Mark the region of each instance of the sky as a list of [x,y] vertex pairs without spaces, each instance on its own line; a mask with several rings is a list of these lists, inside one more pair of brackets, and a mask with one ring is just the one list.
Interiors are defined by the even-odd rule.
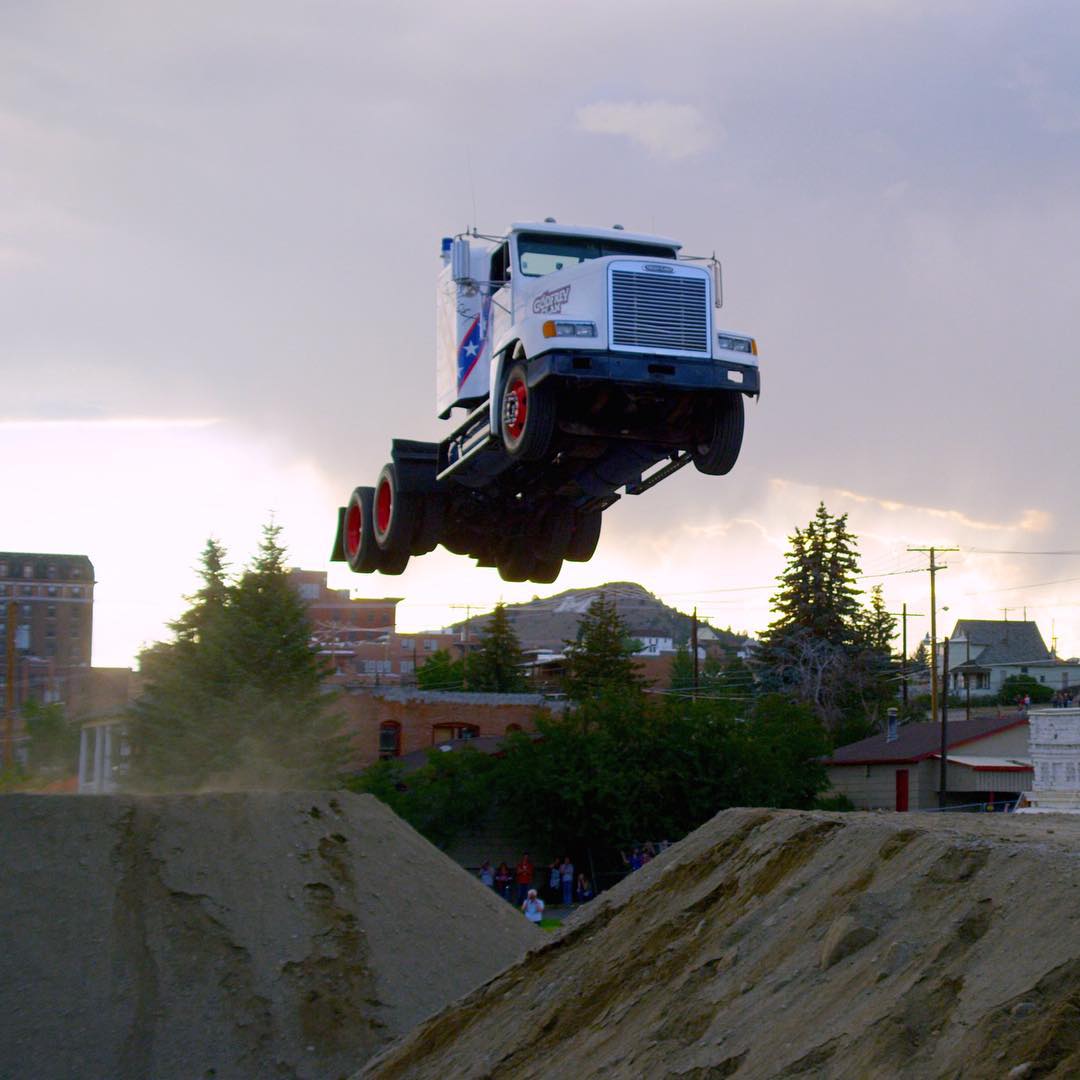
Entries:
[[[218,537],[241,567],[273,515],[296,566],[329,570],[331,584],[367,596],[400,596],[399,625],[408,631],[441,626],[473,608],[614,580],[636,580],[676,606],[738,630],[762,630],[789,538],[823,500],[858,536],[866,589],[881,583],[891,611],[908,604],[910,647],[928,630],[927,556],[909,547],[956,546],[938,580],[939,637],[959,618],[1034,618],[1064,656],[1080,654],[1080,503],[1074,478],[1080,416],[1080,65],[1080,10],[1065,2],[870,0],[689,0],[663,9],[633,0],[545,3],[181,2],[8,0],[0,9],[0,423],[0,549],[87,553],[96,567],[94,664],[125,665],[182,610],[205,538]],[[437,439],[448,432],[434,410],[434,301],[439,239],[474,225],[488,232],[546,217],[669,235],[724,262],[724,326],[759,339],[763,395],[749,407],[742,457],[728,478],[688,470],[608,510],[598,552],[589,564],[569,564],[553,586],[512,585],[441,548],[396,577],[354,575],[328,560],[338,508],[357,484],[372,484],[395,437]]]

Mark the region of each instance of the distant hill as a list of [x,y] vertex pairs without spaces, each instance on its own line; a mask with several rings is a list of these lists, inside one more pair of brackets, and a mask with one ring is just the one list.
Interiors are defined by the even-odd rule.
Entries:
[[[590,605],[602,594],[614,601],[617,612],[631,634],[637,637],[671,637],[677,645],[688,643],[691,630],[691,616],[669,606],[640,585],[630,582],[610,582],[590,588],[568,590],[551,597],[506,606],[507,613],[524,649],[562,649],[564,641],[576,639],[579,621]],[[746,640],[743,635],[711,628],[724,647],[737,648]],[[470,635],[481,633],[491,615],[473,616],[469,621]],[[464,629],[464,621],[451,627],[456,633]],[[708,625],[699,618],[699,628]]]

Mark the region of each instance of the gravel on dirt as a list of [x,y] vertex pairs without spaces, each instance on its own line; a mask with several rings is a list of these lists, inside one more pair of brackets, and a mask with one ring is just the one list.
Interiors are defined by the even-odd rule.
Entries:
[[2,796],[0,807],[0,1076],[25,1078],[226,1080],[269,1077],[334,1078],[346,1075],[394,1038],[517,960],[543,934],[369,795],[294,792],[159,796]]
[[709,1078],[976,1078],[1080,1076],[1080,817],[809,812],[737,809],[724,812],[567,920],[561,931],[513,967],[432,1018],[366,1065],[359,1078],[641,1077],[698,1080]]

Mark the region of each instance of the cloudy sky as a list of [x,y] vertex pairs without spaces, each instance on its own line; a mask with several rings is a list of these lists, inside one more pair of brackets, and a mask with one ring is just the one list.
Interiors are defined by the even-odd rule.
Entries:
[[928,612],[926,557],[907,546],[959,545],[938,585],[946,631],[955,617],[1033,617],[1067,656],[1080,650],[1080,512],[1075,463],[1080,431],[1080,270],[1080,14],[1070,2],[688,0],[664,7],[628,0],[544,3],[180,2],[7,0],[0,8],[0,453],[4,466],[0,548],[88,553],[98,572],[94,663],[124,664],[180,610],[202,542],[213,533],[243,563],[272,511],[298,566],[325,569],[338,506],[357,483],[372,483],[394,437],[434,438],[434,285],[439,237],[473,226],[500,232],[510,221],[542,218],[660,232],[724,259],[727,327],[758,336],[764,395],[749,411],[743,457],[728,479],[688,471],[609,511],[596,558],[568,568],[555,586],[512,585],[443,550],[419,560],[400,578],[357,577],[336,566],[330,580],[366,595],[404,596],[399,619],[408,630],[443,624],[458,609],[615,579],[636,579],[671,602],[738,629],[761,629],[789,534],[823,501],[859,535],[866,586],[883,583],[891,608]]

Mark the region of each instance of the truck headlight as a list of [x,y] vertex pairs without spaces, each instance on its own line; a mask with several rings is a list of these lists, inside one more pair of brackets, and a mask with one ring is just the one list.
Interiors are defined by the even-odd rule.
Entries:
[[720,348],[742,353],[757,355],[757,348],[756,341],[751,338],[738,337],[729,335],[718,335],[718,344]]
[[591,321],[548,320],[543,323],[542,330],[544,338],[561,337],[593,337],[597,336],[596,324]]

